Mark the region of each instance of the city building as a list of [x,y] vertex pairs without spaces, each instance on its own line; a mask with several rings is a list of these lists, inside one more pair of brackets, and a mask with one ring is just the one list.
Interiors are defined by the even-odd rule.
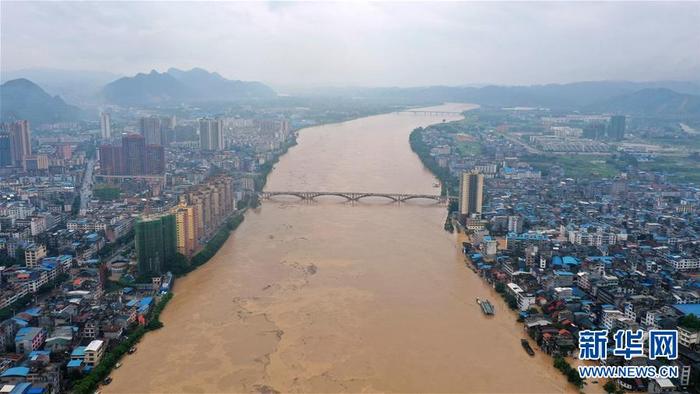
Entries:
[[11,138],[9,133],[0,130],[0,167],[6,167],[14,165],[13,159],[12,152]]
[[171,214],[164,215],[144,216],[137,221],[135,225],[135,246],[137,254],[138,268],[139,275],[160,275],[167,271],[167,263],[173,260],[177,251],[177,240],[175,216]]
[[83,363],[88,366],[93,367],[97,366],[101,360],[104,354],[106,346],[104,340],[93,340],[84,348],[84,356]]
[[146,140],[143,135],[134,134],[130,134],[123,137],[122,140],[123,171],[123,175],[141,175],[144,173],[145,163],[145,146]]
[[608,126],[608,132],[607,130],[608,139],[616,141],[620,141],[624,139],[625,132],[626,126],[626,117],[623,115],[612,115],[610,119]]
[[111,137],[111,117],[109,113],[103,112],[100,115],[100,120],[101,138],[104,140],[109,140]]
[[199,120],[200,145],[200,149],[214,151],[222,150],[224,147],[223,124],[223,120],[219,119],[208,119],[204,118]]
[[101,145],[99,149],[99,158],[102,175],[119,175],[124,173],[122,151],[122,147],[111,145]]
[[480,214],[482,210],[483,200],[484,175],[473,171],[471,172],[462,172],[460,179],[459,212],[463,221],[468,217],[475,214]]
[[42,258],[46,257],[47,253],[45,245],[41,244],[33,244],[24,250],[25,257],[25,263],[28,268],[36,268],[39,264]]
[[49,166],[49,157],[45,154],[40,154],[36,155],[30,155],[25,157],[24,162],[25,170],[29,172],[33,172],[42,171],[48,170]]
[[28,354],[35,350],[39,349],[44,343],[46,336],[45,330],[38,327],[25,327],[18,330],[15,336],[15,346],[18,353]]
[[128,134],[122,138],[122,146],[108,145],[104,145],[100,146],[100,166],[102,175],[121,175],[126,176],[131,175],[135,176],[142,175],[160,175],[164,173],[165,169],[165,152],[164,147],[158,144],[152,145],[146,145],[144,136],[137,134]]
[[3,123],[0,127],[0,163],[5,166],[24,167],[26,158],[31,155],[32,150],[31,143],[31,138],[28,121],[24,120],[20,120],[12,123]]
[[190,258],[198,249],[198,236],[196,219],[195,214],[195,207],[182,203],[175,209],[177,238],[177,252]]
[[140,119],[139,124],[140,128],[139,129],[141,134],[145,139],[145,143],[149,145],[165,145],[163,138],[163,133],[161,125],[161,119],[158,117],[153,116],[149,117],[144,117]]

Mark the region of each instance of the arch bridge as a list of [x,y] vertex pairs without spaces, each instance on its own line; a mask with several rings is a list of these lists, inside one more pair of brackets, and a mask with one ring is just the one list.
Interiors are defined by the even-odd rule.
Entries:
[[313,200],[318,197],[325,196],[335,196],[344,198],[349,201],[355,202],[364,198],[373,197],[385,198],[394,202],[403,202],[422,199],[427,200],[432,200],[440,204],[445,204],[451,200],[455,199],[455,197],[426,194],[390,193],[356,192],[315,191],[265,191],[258,194],[261,199],[268,199],[277,196],[290,196],[297,197],[302,200]]

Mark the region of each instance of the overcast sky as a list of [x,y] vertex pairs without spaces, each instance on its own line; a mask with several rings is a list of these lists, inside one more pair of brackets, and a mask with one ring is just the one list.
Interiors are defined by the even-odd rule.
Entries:
[[525,84],[614,79],[639,80],[682,79],[700,80],[700,3],[388,3],[171,3],[75,2],[53,3],[1,1],[1,68],[7,70],[42,67],[83,70],[102,70],[126,75],[158,69],[202,67],[231,78],[298,86],[306,85],[365,86],[496,83],[501,84]]

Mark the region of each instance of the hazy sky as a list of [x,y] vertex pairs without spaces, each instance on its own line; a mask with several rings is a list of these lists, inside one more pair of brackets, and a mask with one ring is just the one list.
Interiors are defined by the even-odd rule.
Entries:
[[41,67],[111,71],[125,75],[157,69],[203,67],[231,78],[292,85],[393,85],[462,84],[481,83],[522,84],[611,79],[645,80],[664,79],[700,79],[700,3],[439,3],[222,3],[162,2],[140,3],[108,2],[93,3],[77,2],[54,3],[1,1],[1,66],[3,70]]

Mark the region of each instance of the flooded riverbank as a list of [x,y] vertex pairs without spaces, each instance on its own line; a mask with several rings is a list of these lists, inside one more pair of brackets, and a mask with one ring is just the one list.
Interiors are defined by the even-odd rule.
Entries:
[[[253,212],[210,262],[176,283],[175,297],[160,318],[166,327],[145,337],[136,354],[128,357],[104,392],[426,392],[553,392],[572,391],[564,377],[551,366],[551,359],[539,353],[532,359],[521,348],[522,329],[501,299],[472,272],[465,268],[456,238],[443,230],[446,208],[424,200],[397,205],[378,198],[350,204],[337,197],[321,197],[315,202],[301,202],[292,197],[269,200]],[[439,194],[435,179],[410,149],[407,137],[414,128],[460,117],[388,114],[302,130],[298,145],[280,160],[268,181],[266,190],[327,191]],[[489,298],[497,309],[494,318],[484,317],[475,301],[475,297]],[[447,105],[442,110],[457,110],[469,106]]]

